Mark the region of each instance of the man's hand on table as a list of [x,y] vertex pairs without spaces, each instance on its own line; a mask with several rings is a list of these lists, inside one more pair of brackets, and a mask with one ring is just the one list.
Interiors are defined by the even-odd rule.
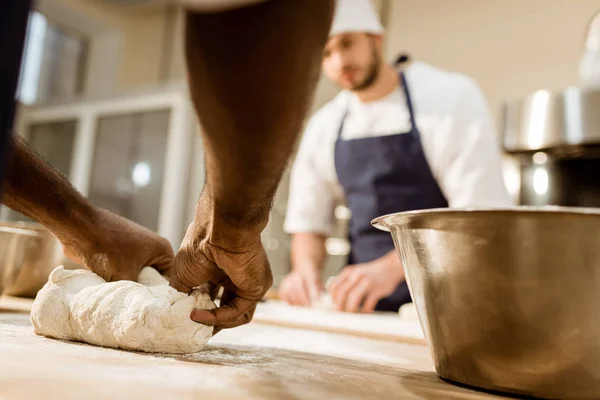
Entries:
[[307,307],[310,307],[313,302],[317,300],[323,289],[318,270],[315,268],[306,268],[302,269],[299,269],[288,274],[282,281],[278,290],[280,298],[289,304]]
[[271,287],[273,279],[266,253],[262,244],[260,234],[262,223],[257,229],[241,229],[228,227],[214,212],[214,205],[203,195],[198,204],[195,218],[188,228],[170,275],[170,285],[182,292],[189,293],[194,288],[208,283],[213,297],[221,286],[224,290],[219,308],[212,310],[193,310],[191,316],[194,321],[215,327],[215,334],[222,329],[231,328],[248,323],[252,318],[257,304]]
[[172,265],[174,258],[174,253],[169,241],[152,231],[127,219],[103,209],[95,209],[90,226],[84,231],[77,233],[73,231],[69,233],[63,233],[59,230],[55,232],[62,244],[66,256],[97,274],[108,281],[125,280],[137,280],[140,270],[146,266],[152,266],[160,272],[168,271]]
[[358,312],[363,312],[368,313],[373,312],[378,302],[382,299],[392,294],[396,288],[404,279],[404,272],[396,253],[392,252],[380,258],[368,263],[350,265],[346,267],[337,275],[328,288],[336,307],[339,311]]

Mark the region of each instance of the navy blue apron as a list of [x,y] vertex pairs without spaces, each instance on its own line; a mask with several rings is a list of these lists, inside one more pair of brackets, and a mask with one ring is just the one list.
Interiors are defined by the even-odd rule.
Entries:
[[[341,136],[347,111],[342,120],[335,145],[335,168],[347,202],[352,214],[349,229],[349,238],[351,246],[348,264],[354,264],[370,262],[384,255],[395,248],[390,234],[374,228],[371,224],[372,218],[391,213],[421,209],[447,207],[448,203],[443,194],[430,169],[423,150],[408,86],[404,74],[400,73],[400,79],[410,117],[411,129],[407,132],[382,136],[343,140]],[[402,282],[389,297],[380,300],[375,309],[382,311],[397,311],[402,304],[412,302],[406,282]]]

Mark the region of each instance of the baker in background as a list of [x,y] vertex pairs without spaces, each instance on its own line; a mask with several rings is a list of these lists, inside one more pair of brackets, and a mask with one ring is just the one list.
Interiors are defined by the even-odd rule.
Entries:
[[445,71],[421,62],[410,62],[403,56],[392,66],[383,59],[383,28],[370,0],[338,0],[332,27],[323,55],[322,72],[343,90],[312,117],[304,135],[292,172],[285,230],[291,234],[292,272],[284,278],[278,290],[282,299],[293,305],[309,306],[323,290],[321,275],[326,256],[325,241],[334,229],[334,207],[342,195],[351,212],[349,233],[351,248],[348,263],[327,288],[337,309],[352,312],[397,311],[401,305],[411,301],[401,262],[395,252],[391,236],[372,227],[371,220],[378,216],[401,211],[448,207],[503,207],[513,205],[503,181],[500,151],[493,120],[482,92],[474,80],[464,75]]

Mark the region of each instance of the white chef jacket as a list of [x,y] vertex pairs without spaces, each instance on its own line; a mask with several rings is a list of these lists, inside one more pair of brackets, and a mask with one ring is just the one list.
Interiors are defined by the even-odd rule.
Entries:
[[[465,75],[444,71],[421,62],[413,62],[404,72],[410,92],[423,149],[431,170],[451,208],[478,207],[508,207],[514,205],[503,182],[502,161],[499,142],[495,132],[494,122],[486,101],[477,83]],[[348,110],[341,137],[345,140],[402,133],[410,130],[409,114],[402,88],[398,89],[384,98],[363,104],[351,91],[342,91],[330,102],[321,108],[309,121],[291,172],[289,199],[284,228],[288,233],[309,232],[330,235],[334,229],[334,207],[343,197],[343,191],[337,179],[334,161],[334,147],[344,112]]]

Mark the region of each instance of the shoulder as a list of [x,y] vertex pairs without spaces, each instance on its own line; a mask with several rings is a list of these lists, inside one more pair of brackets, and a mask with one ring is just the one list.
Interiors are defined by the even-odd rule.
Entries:
[[428,104],[434,108],[437,108],[439,112],[450,111],[454,109],[458,106],[464,106],[469,104],[478,105],[485,104],[486,100],[478,83],[471,77],[465,74],[444,70],[422,62],[415,62],[408,67],[406,73],[406,77],[409,87],[415,94],[416,101],[427,107]]
[[341,91],[331,100],[318,109],[309,120],[309,126],[321,126],[330,124],[335,120],[339,120],[343,115],[347,107],[349,99],[351,95],[348,91]]
[[337,128],[339,125],[347,107],[349,96],[349,92],[341,91],[336,97],[325,104],[316,111],[310,118],[307,123],[303,137],[303,142],[317,140],[316,138],[322,138],[323,136],[334,135],[337,133]]

